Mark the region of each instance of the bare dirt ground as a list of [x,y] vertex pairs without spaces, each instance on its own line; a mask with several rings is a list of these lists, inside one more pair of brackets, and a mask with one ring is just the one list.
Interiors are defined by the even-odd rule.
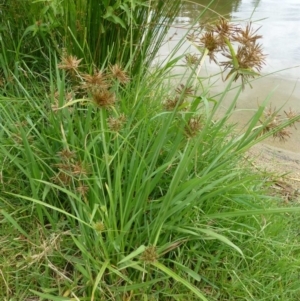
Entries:
[[283,196],[285,202],[300,202],[300,153],[296,153],[269,145],[265,144],[258,144],[251,149],[248,153],[247,157],[250,161],[253,167],[258,170],[263,172],[264,171],[271,172],[274,176],[274,183],[272,186],[273,189]]

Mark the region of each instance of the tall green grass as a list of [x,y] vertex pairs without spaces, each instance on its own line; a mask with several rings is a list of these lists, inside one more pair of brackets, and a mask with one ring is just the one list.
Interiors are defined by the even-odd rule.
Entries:
[[[254,286],[256,281],[264,282],[264,274],[255,269],[256,278],[248,279],[254,266],[263,260],[260,253],[265,248],[260,216],[273,225],[276,219],[284,226],[284,219],[266,217],[273,212],[270,201],[264,196],[261,179],[241,165],[242,155],[255,141],[264,127],[254,128],[264,110],[259,110],[253,117],[248,130],[240,136],[233,135],[231,126],[225,125],[238,99],[239,90],[224,118],[215,121],[216,105],[212,111],[206,96],[192,97],[171,87],[166,90],[164,77],[153,74],[122,85],[114,80],[110,83],[118,101],[112,109],[97,107],[90,97],[67,99],[75,87],[66,79],[69,75],[56,69],[49,78],[52,87],[60,92],[47,95],[48,85],[40,95],[26,90],[27,96],[19,99],[1,97],[1,104],[1,130],[1,144],[0,148],[2,184],[1,195],[3,226],[11,225],[28,244],[17,271],[6,265],[3,290],[5,298],[11,295],[11,286],[20,288],[14,277],[27,273],[26,290],[26,296],[35,295],[47,300],[65,300],[62,296],[83,300],[174,300],[214,300],[209,297],[219,295],[232,300],[229,294],[242,293],[266,297],[277,285],[275,279],[269,289]],[[164,107],[171,94],[183,100],[184,105],[167,111]],[[290,276],[281,281],[290,288],[285,295],[294,295]],[[269,227],[263,235],[277,235],[280,229]],[[281,208],[277,212],[294,212],[296,208]],[[292,255],[297,246],[284,248]],[[112,126],[118,118],[122,121],[120,127]],[[279,265],[283,276],[288,274],[288,270]],[[267,257],[277,266],[269,249]],[[225,96],[231,85],[230,81],[221,98]],[[36,271],[45,275],[36,280]],[[231,270],[235,264],[239,267],[237,271]],[[38,230],[29,229],[33,224]],[[57,283],[62,276],[62,283]]]
[[5,80],[9,83],[22,72],[36,71],[41,73],[49,67],[48,54],[62,55],[63,49],[79,58],[84,58],[87,66],[94,64],[98,66],[107,66],[108,60],[112,64],[118,63],[129,69],[131,74],[136,74],[142,65],[150,65],[163,42],[164,38],[180,7],[180,1],[163,1],[159,0],[147,1],[125,0],[121,1],[111,0],[104,1],[90,0],[44,0],[40,1],[22,0],[8,0],[1,7],[1,51],[0,60]]
[[[138,66],[129,81],[120,81],[109,67],[116,62],[110,51],[106,53],[105,62],[96,59],[97,47],[80,62],[92,69],[90,58],[102,73],[105,88],[84,89],[89,78],[84,69],[66,70],[59,68],[59,58],[49,44],[47,58],[48,67],[41,73],[29,70],[21,79],[13,72],[15,86],[0,96],[0,161],[1,253],[0,297],[4,300],[247,300],[295,300],[298,295],[299,244],[297,240],[298,218],[295,214],[300,208],[276,207],[277,199],[268,196],[265,179],[251,170],[243,158],[246,150],[300,118],[296,117],[267,132],[268,120],[260,124],[268,100],[256,111],[243,134],[237,134],[228,122],[242,89],[240,87],[223,117],[217,117],[217,111],[232,85],[234,74],[217,100],[211,101],[208,88],[201,90],[205,83],[192,76],[182,75],[179,88],[166,83],[173,75],[166,72],[166,66],[172,69],[178,59],[172,60],[157,70],[149,67],[151,56],[141,60],[137,66],[131,52],[127,70]],[[68,34],[62,31],[62,37],[76,40],[75,52],[84,49],[80,35]],[[98,100],[104,91],[107,99]],[[57,13],[66,7],[57,5]],[[162,43],[159,38],[153,49]],[[78,1],[82,6],[91,3]]]

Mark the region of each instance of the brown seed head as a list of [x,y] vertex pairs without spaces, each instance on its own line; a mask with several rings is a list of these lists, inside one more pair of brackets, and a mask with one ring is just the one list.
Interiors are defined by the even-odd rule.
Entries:
[[271,105],[267,110],[264,111],[263,120],[262,122],[261,120],[259,121],[263,124],[265,121],[265,127],[263,133],[268,132],[273,130],[280,125],[280,119],[279,121],[280,115],[278,115],[275,106],[273,109]]
[[225,41],[225,37],[226,38],[230,40],[234,33],[238,32],[239,30],[239,28],[235,25],[228,22],[225,18],[221,17],[212,29],[213,32],[216,33],[216,39],[218,40],[220,48],[221,48],[224,50],[226,45]]
[[203,124],[202,125],[201,116],[197,116],[199,117],[194,117],[189,120],[187,125],[185,127],[185,132],[188,137],[193,137],[197,135],[201,129]]
[[[59,96],[60,96],[58,91],[56,91],[53,96],[54,98],[54,103],[51,104],[51,108],[53,112],[57,112],[60,108],[59,101]],[[73,92],[69,92],[64,94],[65,99],[65,103],[71,102],[73,100],[74,94]],[[75,109],[71,107],[73,106],[68,106],[67,108],[70,113],[72,113],[74,110]]]
[[241,44],[247,46],[251,44],[255,44],[257,41],[257,40],[262,38],[262,35],[258,35],[256,34],[257,32],[260,28],[259,28],[255,30],[252,29],[252,23],[248,23],[245,29],[239,29],[235,35],[233,35],[232,40]]
[[[23,142],[23,138],[20,134],[19,136],[19,133],[15,134],[17,133],[12,133],[11,136],[12,140],[17,144],[21,144],[22,146]],[[29,135],[27,137],[26,136],[27,142],[32,143],[34,141],[34,137],[31,135]]]
[[288,138],[292,137],[291,136],[291,132],[290,132],[284,128],[279,131],[273,134],[274,139],[275,138],[277,138],[280,140],[278,141],[285,142],[289,139]]
[[72,177],[68,174],[63,171],[59,171],[56,175],[55,177],[51,178],[51,180],[55,183],[59,185],[63,185],[66,186],[70,185],[71,181],[72,181]]
[[225,57],[229,58],[229,61],[222,62],[218,65],[224,66],[224,71],[227,69],[231,69],[229,75],[236,72],[234,79],[235,82],[238,78],[242,78],[243,87],[246,82],[247,83],[249,79],[253,78],[259,75],[259,73],[265,63],[265,56],[262,51],[261,45],[255,44],[250,44],[247,46],[239,46],[235,58],[239,64],[237,69],[234,64],[234,59],[228,49],[228,53],[222,53]]
[[[263,64],[265,64],[265,56],[263,53],[261,45],[255,44],[251,44],[253,45],[245,46],[239,46],[236,54],[236,58],[240,69],[248,69],[260,71],[262,68]],[[230,59],[230,60],[225,62],[221,62],[220,65],[225,67],[225,71],[227,68],[234,69],[233,61],[233,57],[229,51],[227,53],[223,53],[224,56]]]
[[230,37],[232,33],[236,32],[238,29],[236,25],[228,23],[230,22],[224,18],[222,17],[221,16],[213,29],[213,31],[217,33],[219,35],[227,37]]
[[[283,128],[276,132],[276,128],[280,127],[282,125],[282,121],[280,119],[280,115],[276,114],[278,113],[275,107],[270,106],[264,113],[264,119],[266,124],[265,125],[262,134],[269,132],[274,131],[273,136],[274,138],[278,138],[281,142],[285,142],[291,136],[291,132],[290,132],[284,128]],[[263,125],[264,122],[260,120],[260,121]]]
[[107,90],[98,90],[93,93],[93,99],[95,103],[95,104],[101,108],[109,108],[113,106],[116,100],[115,95],[115,94]]
[[298,117],[298,120],[295,121],[290,124],[290,126],[294,126],[295,129],[297,129],[296,125],[295,124],[296,122],[300,122],[300,114],[290,108],[289,111],[285,112],[287,111],[284,111],[285,114],[288,119],[291,120],[297,117]]
[[127,73],[122,69],[120,65],[116,64],[111,66],[110,67],[110,71],[113,78],[117,80],[122,84],[127,84],[125,83],[129,82],[129,77]]
[[192,86],[187,86],[183,84],[181,84],[175,89],[176,93],[185,97],[191,95],[193,95],[194,89],[193,90]]
[[93,75],[87,74],[82,74],[82,79],[83,77],[84,82],[81,83],[81,88],[86,89],[93,91],[98,89],[103,90],[108,89],[110,85],[108,82],[107,77],[103,72],[99,71],[95,71]]
[[267,120],[271,120],[277,118],[281,117],[279,116],[276,107],[273,108],[271,105],[267,108],[269,109],[264,110],[264,118]]
[[255,69],[258,71],[260,71],[265,63],[265,57],[266,57],[263,53],[262,46],[258,44],[252,44],[248,46],[239,47],[237,54],[237,58],[241,67],[245,69],[249,68],[250,69]]
[[68,150],[70,149],[64,149],[56,154],[64,161],[69,161],[67,160],[74,158],[75,156],[75,152],[73,151]]
[[51,166],[58,168],[60,171],[69,172],[72,170],[72,166],[68,163],[56,163],[58,164],[54,164]]
[[171,111],[175,109],[175,108],[179,106],[183,103],[184,99],[177,96],[174,98],[170,98],[166,100],[163,104],[164,108],[169,111]]
[[190,66],[196,65],[199,61],[199,57],[195,54],[188,54],[186,55],[185,56],[185,60],[187,65]]
[[79,161],[80,162],[76,162],[76,164],[72,164],[72,174],[76,176],[87,175],[88,173],[87,169],[86,168],[83,163]]
[[207,49],[209,58],[215,62],[216,62],[216,58],[215,56],[218,51],[220,51],[222,44],[221,46],[220,42],[213,32],[212,31],[210,32],[205,32],[201,38],[200,39],[199,46]]
[[79,65],[82,60],[83,59],[77,59],[77,57],[76,56],[63,54],[62,59],[61,57],[61,62],[58,64],[58,68],[61,69],[68,71],[75,71],[78,69]]
[[118,132],[121,130],[126,120],[126,116],[123,114],[119,115],[121,116],[116,117],[112,117],[110,116],[107,120],[108,126],[111,131]]
[[89,187],[80,182],[79,186],[76,188],[77,192],[79,192],[79,193],[82,197],[86,197],[87,194],[89,190]]
[[196,32],[191,32],[193,33],[189,33],[187,36],[187,40],[193,43],[196,43],[198,40],[198,36],[197,38]]
[[289,111],[285,112],[287,111],[284,111],[285,114],[288,119],[292,119],[300,115],[300,114],[290,108],[289,107]]

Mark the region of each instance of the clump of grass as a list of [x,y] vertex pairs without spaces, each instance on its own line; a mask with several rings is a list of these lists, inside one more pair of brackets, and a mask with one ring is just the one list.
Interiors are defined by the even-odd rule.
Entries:
[[[155,300],[167,300],[176,294],[180,300],[208,300],[218,295],[230,300],[230,295],[245,294],[245,286],[251,295],[266,296],[277,286],[276,280],[265,292],[253,284],[259,281],[263,284],[266,271],[258,274],[252,267],[263,262],[271,253],[265,250],[264,235],[277,235],[272,227],[263,230],[258,216],[273,212],[263,194],[261,179],[240,166],[241,154],[253,144],[259,130],[251,128],[241,136],[232,137],[232,128],[224,126],[229,114],[215,123],[213,110],[204,110],[209,102],[205,96],[197,97],[192,81],[165,91],[165,82],[157,75],[140,78],[138,84],[122,70],[122,81],[112,74],[112,68],[96,68],[93,74],[82,73],[79,67],[68,69],[59,62],[50,86],[57,89],[58,93],[42,93],[48,98],[34,95],[19,102],[15,100],[1,102],[1,114],[8,122],[2,129],[1,157],[2,161],[2,202],[5,226],[14,228],[12,233],[20,233],[24,239],[18,240],[18,248],[28,248],[28,255],[22,255],[19,274],[27,273],[26,291],[17,293],[24,298],[35,296],[52,300],[59,296],[109,300],[151,298]],[[16,274],[9,263],[1,268],[5,270],[3,290],[5,298],[9,297],[17,284],[13,280]],[[114,101],[105,106],[95,102],[94,93],[114,93]],[[294,271],[280,268],[276,261],[272,261],[278,268],[287,286]],[[164,107],[169,98],[177,99],[175,107]],[[252,120],[262,119],[263,111],[259,111]],[[294,252],[295,244],[281,252]],[[57,105],[54,111],[50,102],[57,98]],[[4,257],[12,262],[8,249]],[[17,133],[21,137],[17,144],[14,137]],[[37,226],[32,230],[28,224],[33,222]],[[36,279],[36,271],[45,275]],[[273,217],[266,218],[270,224],[274,223]],[[277,218],[283,226],[286,219]],[[289,290],[283,297],[294,294]],[[265,256],[257,256],[263,249]],[[289,212],[288,207],[278,211]],[[233,273],[235,265],[241,268]],[[19,215],[22,210],[25,214],[24,218]],[[261,240],[256,237],[263,232]],[[265,131],[264,137],[272,134]],[[253,241],[259,244],[255,249]]]
[[[228,77],[228,84],[218,102],[211,100],[206,92],[200,93],[192,78],[176,87],[166,86],[164,69],[150,73],[146,65],[133,75],[107,56],[106,63],[89,65],[89,60],[67,51],[53,70],[51,61],[46,80],[35,79],[33,72],[28,79],[32,86],[29,91],[19,80],[15,88],[22,97],[0,97],[0,119],[6,121],[1,127],[0,135],[1,183],[0,201],[2,217],[1,238],[2,254],[0,292],[2,298],[61,300],[66,298],[80,300],[231,300],[237,299],[272,300],[279,297],[291,301],[299,295],[297,274],[299,265],[297,236],[298,220],[294,217],[295,225],[288,220],[287,215],[297,212],[300,208],[274,207],[274,199],[267,196],[263,179],[243,165],[242,156],[252,145],[281,131],[283,127],[293,124],[300,117],[288,112],[286,121],[273,127],[271,131],[266,130],[269,120],[264,120],[265,107],[261,107],[252,118],[245,133],[232,135],[233,126],[226,124],[242,90],[241,86],[224,116],[215,121],[216,111],[227,94],[240,69]],[[220,34],[226,22],[221,21]],[[58,61],[54,55],[51,60]]]

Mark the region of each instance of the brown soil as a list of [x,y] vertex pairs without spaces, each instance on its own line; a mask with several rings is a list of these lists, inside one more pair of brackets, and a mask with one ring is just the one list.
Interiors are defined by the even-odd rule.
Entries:
[[272,146],[264,144],[260,144],[253,147],[248,153],[247,159],[250,161],[254,168],[260,171],[265,171],[269,172],[274,175],[272,179],[275,183],[272,185],[273,191],[280,193],[284,198],[285,202],[298,202],[300,199],[300,154],[292,152]]

